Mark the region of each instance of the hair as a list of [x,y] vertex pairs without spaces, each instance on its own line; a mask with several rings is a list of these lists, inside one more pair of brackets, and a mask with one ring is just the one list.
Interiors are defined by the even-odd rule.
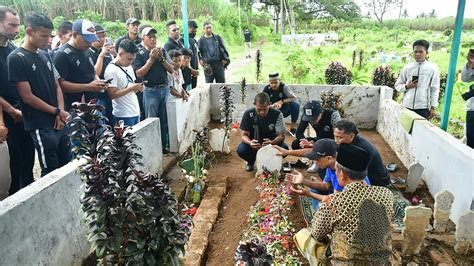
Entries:
[[270,98],[268,94],[264,92],[257,93],[254,99],[254,104],[267,105],[271,104],[270,103]]
[[344,172],[348,175],[350,179],[355,180],[363,180],[367,175],[367,170],[362,171],[358,171],[350,169],[344,166],[343,166],[336,161],[336,168]]
[[203,27],[206,27],[207,25],[211,25],[213,24],[209,21],[205,21],[203,24]]
[[7,13],[10,13],[16,16],[17,14],[17,12],[13,9],[9,7],[5,6],[1,6],[0,4],[0,22],[3,22],[5,18]]
[[178,57],[182,55],[180,51],[178,50],[173,50],[168,53],[171,58],[173,58]]
[[166,27],[169,31],[169,27],[172,25],[176,25],[176,21],[172,20],[173,21],[169,21],[166,23]]
[[355,135],[356,135],[360,132],[359,131],[356,125],[352,121],[346,120],[343,119],[343,120],[338,121],[335,126],[338,130],[342,130],[347,134],[352,133]]
[[125,39],[121,41],[119,45],[119,49],[121,49],[125,52],[127,53],[134,54],[138,53],[138,49],[139,50],[136,44],[132,41],[128,39]]
[[68,32],[72,31],[72,29],[73,23],[65,20],[60,24],[58,29],[58,33],[64,35],[68,34]]
[[29,12],[26,16],[24,20],[25,24],[25,27],[30,27],[28,28],[36,29],[42,27],[52,30],[54,27],[52,22],[49,17],[47,17],[44,13],[34,12]]
[[191,56],[189,57],[193,56],[193,53],[191,49],[187,48],[182,48],[179,51],[182,55],[187,56]]
[[414,48],[416,46],[423,46],[427,52],[430,46],[429,42],[423,39],[419,39],[421,40],[417,40],[413,43],[412,47]]

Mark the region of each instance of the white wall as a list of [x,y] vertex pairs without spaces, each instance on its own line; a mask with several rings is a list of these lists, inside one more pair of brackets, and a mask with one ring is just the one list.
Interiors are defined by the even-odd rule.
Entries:
[[[77,159],[62,167],[54,171],[4,200],[0,202],[0,265],[80,265],[83,259],[89,255],[90,247],[86,239],[86,233],[81,224],[80,204],[79,200],[82,192],[81,187],[82,183],[77,169],[81,164]],[[147,119],[133,128],[137,136],[136,142],[145,158],[145,165],[144,170],[151,172],[161,172],[162,166],[161,141],[159,127],[159,119]]]
[[382,100],[378,118],[377,130],[384,138],[400,159],[404,165],[408,168],[412,163],[417,162],[424,166],[423,178],[432,196],[442,190],[446,189],[453,193],[455,197],[450,218],[456,224],[460,216],[469,210],[471,203],[474,198],[474,150],[470,148],[457,139],[425,120],[416,120],[414,123],[412,133],[408,134],[402,127],[399,122],[400,112],[404,109],[401,105],[391,100]]

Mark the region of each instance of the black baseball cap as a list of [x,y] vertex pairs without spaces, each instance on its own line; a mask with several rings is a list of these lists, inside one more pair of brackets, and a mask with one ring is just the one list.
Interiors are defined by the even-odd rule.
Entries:
[[140,23],[140,21],[138,19],[134,18],[129,18],[128,20],[127,18],[126,25],[132,24],[138,22],[139,25]]
[[198,23],[197,25],[196,21],[193,20],[189,20],[188,23],[188,27],[192,28],[196,28],[197,29],[198,27]]
[[319,101],[314,101],[314,100],[306,103],[303,108],[303,112],[302,121],[311,122],[309,121],[314,121],[320,113],[324,112],[323,111],[322,107]]
[[106,32],[106,31],[103,27],[102,25],[98,24],[94,24],[96,32],[97,33],[99,33]]
[[305,154],[305,158],[306,157],[311,160],[315,160],[326,156],[335,156],[337,153],[337,146],[336,142],[332,139],[324,138],[326,139],[321,139],[319,140],[314,143],[312,151],[309,152]]

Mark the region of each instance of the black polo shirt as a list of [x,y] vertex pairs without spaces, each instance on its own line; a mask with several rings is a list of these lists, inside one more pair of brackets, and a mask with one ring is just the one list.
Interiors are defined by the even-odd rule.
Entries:
[[[312,126],[316,133],[317,139],[327,138],[334,139],[333,129],[333,125],[338,121],[341,120],[339,113],[337,111],[330,109],[324,109],[322,117],[319,123],[304,121],[301,117],[301,119],[296,132],[296,138],[299,139],[305,138],[304,133],[308,126],[308,124]],[[333,121],[336,120],[337,118],[337,121]]]
[[374,145],[370,141],[358,135],[353,140],[352,144],[362,148],[366,150],[370,155],[370,161],[368,167],[368,175],[371,185],[380,186],[387,186],[390,182],[387,170],[383,162],[380,154]]
[[267,138],[271,140],[275,139],[277,134],[284,132],[283,115],[278,109],[270,108],[268,113],[266,117],[259,117],[254,107],[245,111],[240,125],[240,129],[250,132],[249,135],[249,139],[258,139],[259,143],[263,143],[263,139]]
[[[119,46],[122,40],[127,39],[131,40],[130,37],[129,38],[129,34],[128,31],[126,35],[121,37],[116,41],[115,46],[116,52],[118,52]],[[142,40],[138,35],[136,40],[132,40],[136,45],[139,45],[142,41]]]
[[280,84],[277,90],[274,90],[268,85],[265,86],[263,92],[267,93],[270,97],[270,101],[272,104],[285,99],[290,98],[295,96],[293,92],[282,82],[280,82]]
[[[83,84],[87,84],[91,82],[95,79],[95,72],[94,63],[89,49],[84,51],[79,50],[73,47],[68,43],[60,47],[54,54],[53,61],[62,79],[74,83]],[[80,102],[83,95],[86,94],[86,101],[96,97],[97,93],[90,92],[84,93],[83,92],[75,93],[63,92],[65,109],[68,110],[71,108],[71,104],[75,102]]]
[[164,44],[164,48],[166,51],[168,53],[173,50],[178,50],[185,47],[183,45],[177,41],[175,41],[170,37],[169,37],[167,42]]
[[[33,94],[51,106],[58,107],[56,88],[56,80],[59,79],[59,75],[51,59],[47,53],[41,50],[36,53],[31,52],[21,47],[13,51],[7,58],[8,70],[8,80],[14,83],[25,81],[29,82],[30,87]],[[55,119],[54,114],[45,113],[27,105],[19,98],[23,116],[24,128],[28,131],[45,128],[53,128]]]
[[[146,87],[153,87],[163,85],[168,85],[168,76],[167,71],[161,62],[156,60],[148,72],[142,79],[148,81]],[[145,47],[141,46],[134,62],[134,68],[139,69],[144,66],[149,58],[150,53]],[[162,53],[165,53],[164,49]]]
[[8,42],[6,47],[0,47],[0,96],[2,97],[13,106],[18,109],[19,105],[19,96],[14,83],[9,82],[8,77],[7,58],[9,54],[13,52],[16,48],[12,43]]

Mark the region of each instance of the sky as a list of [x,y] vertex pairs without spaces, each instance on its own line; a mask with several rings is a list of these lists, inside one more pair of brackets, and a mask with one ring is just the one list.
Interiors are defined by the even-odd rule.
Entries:
[[[438,17],[439,18],[452,16],[455,17],[457,12],[458,0],[404,0],[404,5],[403,9],[407,9],[410,18],[414,18],[417,15],[423,12],[430,13],[434,9]],[[466,3],[464,17],[467,18],[474,18],[474,0],[466,0]],[[385,14],[384,19],[398,18],[399,9],[396,8],[389,13]],[[363,15],[367,14],[369,9],[364,6],[364,2],[370,1],[368,0],[354,0],[360,6]]]

